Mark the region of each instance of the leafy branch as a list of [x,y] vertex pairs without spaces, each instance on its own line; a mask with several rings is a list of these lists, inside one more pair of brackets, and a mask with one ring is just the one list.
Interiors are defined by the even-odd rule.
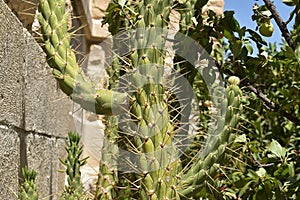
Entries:
[[269,0],[264,0],[264,2],[265,4],[272,14],[272,16],[277,24],[283,36],[287,42],[290,47],[294,50],[296,49],[296,47],[293,41],[290,33],[288,29],[287,28],[285,21],[284,23],[278,12],[276,9],[275,5]]
[[254,93],[265,103],[265,107],[270,111],[274,112],[278,112],[285,117],[294,123],[298,125],[300,125],[300,120],[294,116],[281,109],[280,110],[280,106],[273,102],[263,93],[258,89],[257,89],[254,87],[249,83],[247,83],[247,88]]

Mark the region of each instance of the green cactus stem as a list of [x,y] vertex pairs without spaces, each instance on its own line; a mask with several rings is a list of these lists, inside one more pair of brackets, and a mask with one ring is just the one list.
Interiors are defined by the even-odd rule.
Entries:
[[23,169],[22,167],[22,174],[24,181],[21,186],[21,192],[20,190],[18,199],[23,200],[38,200],[38,194],[35,183],[36,175],[37,175],[36,171],[32,170],[29,170],[28,167],[24,167]]
[[107,117],[107,122],[105,132],[105,136],[101,153],[101,159],[99,163],[99,171],[98,180],[96,186],[96,192],[95,199],[108,200],[116,199],[118,196],[117,191],[118,191],[117,187],[118,181],[117,156],[119,155],[118,148],[117,140],[118,134],[118,128],[116,118],[112,116]]
[[[101,158],[99,164],[99,173],[97,182],[96,187],[96,192],[95,199],[110,200],[119,198],[124,197],[123,196],[118,188],[121,188],[120,184],[123,180],[119,180],[117,167],[118,163],[119,148],[120,144],[118,144],[119,131],[118,126],[118,117],[114,116],[108,116],[105,121],[106,121],[106,125],[103,143],[103,146],[101,152]],[[126,27],[126,24],[122,15],[126,12],[120,5],[112,1],[108,6],[107,11],[107,15],[105,16],[104,23],[110,23],[109,30],[112,34],[118,34],[119,28]],[[123,65],[122,60],[123,58],[118,55],[113,54],[112,57],[111,63],[106,69],[106,71],[109,76],[109,84],[108,88],[112,90],[116,89],[118,85]],[[113,49],[118,49],[118,43],[116,40],[120,41],[123,38],[113,38]],[[127,1],[126,8],[130,6]],[[114,13],[109,11],[114,10]],[[121,11],[116,13],[116,10]]]
[[107,90],[95,90],[94,86],[90,80],[85,75],[77,63],[76,60],[75,54],[71,48],[70,43],[70,35],[68,32],[68,24],[69,14],[65,12],[65,0],[39,0],[39,10],[38,19],[41,26],[42,37],[43,43],[43,47],[47,55],[47,61],[53,69],[53,74],[58,81],[61,90],[69,96],[74,101],[80,104],[84,109],[100,114],[112,114],[112,112],[121,112],[121,108],[126,101],[126,95]]
[[[166,0],[161,0],[149,1],[145,0],[138,2],[135,8],[135,12],[139,13],[133,23],[132,29],[136,30],[131,36],[132,53],[129,56],[132,66],[128,66],[128,70],[133,69],[128,79],[124,78],[125,84],[118,86],[132,93],[130,101],[129,115],[131,119],[128,121],[129,127],[121,136],[130,141],[126,148],[132,155],[136,155],[133,160],[129,161],[125,159],[123,161],[128,167],[132,166],[132,170],[136,172],[135,179],[139,181],[136,183],[139,194],[139,199],[178,199],[179,195],[174,188],[177,180],[176,175],[180,166],[180,161],[176,156],[178,153],[174,145],[174,138],[176,134],[176,125],[171,116],[168,104],[168,98],[164,84],[164,77],[163,79],[165,52],[163,49],[165,42],[164,34],[166,34],[169,19],[169,15],[172,5],[172,1]],[[128,87],[129,82],[132,84]]]
[[80,167],[87,163],[86,162],[87,158],[81,159],[81,156],[83,151],[83,147],[79,144],[80,140],[80,136],[75,132],[68,132],[69,140],[70,141],[66,141],[66,147],[67,157],[65,160],[61,160],[62,164],[65,165],[66,169],[67,179],[68,184],[65,189],[61,197],[61,200],[81,199],[85,199],[84,197],[83,186],[81,180],[81,176]]
[[[224,121],[225,121],[224,126],[220,127],[216,127],[216,129],[220,128],[224,129],[214,138],[214,142],[212,146],[207,147],[202,151],[201,151],[194,157],[195,161],[192,166],[188,166],[186,170],[183,170],[184,174],[180,175],[182,177],[178,187],[180,195],[184,197],[189,197],[196,193],[200,190],[198,189],[203,187],[206,181],[211,179],[215,175],[224,156],[224,152],[226,147],[234,140],[235,136],[235,129],[237,125],[240,112],[242,108],[241,101],[242,93],[238,85],[240,81],[238,77],[231,77],[227,80],[229,85],[226,90],[227,101],[223,101],[226,105],[227,109]],[[207,144],[211,144],[209,140]],[[209,150],[207,153],[207,149]]]

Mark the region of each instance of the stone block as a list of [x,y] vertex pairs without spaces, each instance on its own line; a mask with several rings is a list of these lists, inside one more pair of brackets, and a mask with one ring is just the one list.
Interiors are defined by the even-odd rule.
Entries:
[[86,35],[88,36],[90,40],[102,40],[106,38],[111,35],[109,31],[108,32],[108,27],[107,25],[103,25],[103,17],[104,15],[103,10],[105,11],[110,1],[108,0],[82,0],[82,4],[84,12],[89,28],[90,35]]
[[60,163],[59,158],[65,158],[65,143],[63,139],[56,138],[52,138],[35,134],[28,134],[26,138],[27,160],[29,167],[37,171],[37,176],[36,183],[39,193],[39,199],[58,199],[62,192],[64,188],[65,181],[65,177],[64,173],[58,171],[64,169],[63,165]]
[[73,120],[69,114],[72,110],[72,106],[73,102],[64,94],[60,90],[55,79],[52,74],[50,67],[46,64],[45,55],[42,50],[31,35],[27,31],[23,31],[26,38],[25,42],[26,42],[24,49],[24,65],[23,69],[24,77],[24,106],[25,128],[26,131],[34,131],[51,135],[65,137],[67,136],[67,132],[74,129]]
[[0,3],[0,57],[0,122],[12,125],[30,131],[35,131],[51,135],[62,136],[66,136],[68,130],[74,130],[73,120],[69,113],[72,109],[72,101],[57,88],[56,81],[52,75],[50,67],[46,64],[45,55],[42,50],[31,35],[24,29],[19,21],[11,12],[5,3],[1,0]]
[[20,159],[19,155],[20,149],[20,141],[18,135],[18,133],[9,127],[4,125],[0,125],[0,162],[0,199],[3,200],[12,200],[17,199],[18,191],[18,183],[19,163]]
[[4,0],[10,8],[20,20],[25,28],[30,29],[32,24],[34,20],[34,15],[38,4],[36,3],[39,1],[35,0]]
[[0,66],[0,122],[3,122],[7,124],[11,124],[20,127],[22,123],[23,108],[22,105],[22,88],[23,82],[22,71],[22,67],[24,63],[23,54],[23,49],[25,41],[22,35],[22,30],[23,28],[21,23],[17,22],[17,18],[12,14],[6,4],[1,0],[0,1]]
[[210,10],[214,11],[218,16],[222,15],[224,11],[224,0],[209,0],[207,4],[203,7],[203,12],[205,15],[207,11]]
[[107,43],[102,43],[98,45],[92,45],[90,46],[90,50],[88,56],[88,61],[86,69],[87,74],[90,78],[95,84],[97,88],[97,89],[104,88],[107,86],[109,78],[108,74],[106,72],[106,65],[111,63],[107,63],[106,58],[110,57],[112,56],[108,53],[111,51],[111,45]]

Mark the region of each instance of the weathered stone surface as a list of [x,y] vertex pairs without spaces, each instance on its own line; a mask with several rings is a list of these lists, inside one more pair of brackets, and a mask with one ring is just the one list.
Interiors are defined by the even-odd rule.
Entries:
[[37,176],[36,183],[39,193],[39,198],[42,199],[42,198],[49,199],[52,197],[52,199],[58,199],[64,188],[64,173],[58,172],[58,170],[64,169],[62,164],[60,163],[59,158],[65,158],[64,144],[64,140],[60,139],[51,138],[34,134],[30,134],[26,136],[27,154],[27,160],[29,168],[35,169],[37,172]]
[[106,61],[106,57],[110,57],[108,55],[111,50],[110,44],[104,43],[99,44],[101,45],[92,45],[90,46],[90,50],[88,56],[87,70],[87,74],[95,84],[98,89],[103,88],[107,85],[109,77],[105,70],[107,65]]
[[108,5],[110,2],[110,0],[92,0],[91,15],[92,19],[102,19],[105,15],[103,11],[105,11],[108,6]]
[[17,16],[20,20],[25,28],[30,29],[31,26],[34,20],[34,15],[38,4],[36,3],[39,1],[35,0],[4,0],[10,8]]
[[26,131],[35,131],[51,135],[66,137],[68,131],[74,129],[73,120],[69,113],[72,109],[72,101],[64,94],[60,90],[57,86],[56,81],[53,76],[50,67],[46,64],[45,55],[29,33],[25,31],[24,34],[26,38],[26,43],[24,51],[24,65],[23,69],[24,77],[24,106],[25,128]]
[[15,17],[9,10],[5,3],[1,0],[0,1],[0,65],[0,121],[20,127],[22,123],[22,86],[23,82],[22,77],[22,66],[24,62],[22,55],[23,55],[24,39],[22,36],[22,27],[21,23],[15,22],[17,21]]
[[20,146],[20,142],[18,137],[18,133],[9,127],[4,125],[0,125],[0,178],[0,200],[12,200],[17,199],[18,185],[18,175],[20,156],[19,158]]
[[61,136],[66,136],[68,130],[74,129],[72,116],[68,115],[72,108],[72,102],[57,88],[56,81],[53,77],[50,69],[45,60],[45,55],[42,50],[29,33],[24,29],[19,21],[9,10],[5,3],[1,0],[0,3],[0,17],[1,21],[0,28],[0,79],[2,84],[0,84],[0,121],[25,129],[27,131],[35,131],[52,135]]
[[83,184],[86,189],[91,189],[89,188],[94,187],[98,177],[99,167],[99,162],[101,154],[101,150],[103,145],[103,138],[105,126],[101,120],[103,116],[98,115],[82,110],[80,110],[74,114],[74,120],[76,128],[78,132],[81,137],[81,142],[83,145],[83,151],[82,158],[89,157],[86,164],[81,168],[82,180]]
[[209,10],[211,10],[215,12],[218,16],[222,15],[222,14],[224,11],[224,0],[209,0],[207,4],[203,7],[203,13],[205,13]]
[[108,30],[108,26],[102,24],[104,15],[103,10],[106,10],[107,6],[110,1],[108,0],[82,0],[82,3],[85,16],[89,27],[90,35],[86,35],[92,40],[103,39],[107,38],[110,34]]
[[51,171],[52,183],[52,189],[51,193],[56,197],[51,200],[59,199],[59,198],[63,191],[65,187],[65,173],[57,170],[65,170],[65,168],[62,163],[58,160],[61,158],[62,159],[66,158],[65,145],[65,141],[61,139],[57,139],[52,142],[52,153],[50,150],[50,155],[52,155],[52,167]]
[[36,169],[38,173],[37,183],[41,196],[49,200],[51,195],[56,199],[63,189],[64,181],[64,174],[58,172],[57,169],[63,169],[58,159],[64,156],[64,142],[62,138],[67,135],[67,131],[74,129],[72,116],[68,115],[72,108],[72,102],[56,87],[56,82],[51,73],[51,69],[47,65],[45,61],[45,56],[41,49],[15,16],[6,5],[3,0],[0,0],[0,110],[0,199],[17,199],[18,183],[19,179],[18,177],[21,167],[28,164],[30,168]]

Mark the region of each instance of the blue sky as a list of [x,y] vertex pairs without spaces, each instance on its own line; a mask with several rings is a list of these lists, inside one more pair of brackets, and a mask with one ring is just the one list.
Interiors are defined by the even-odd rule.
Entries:
[[[256,25],[256,22],[251,21],[251,17],[253,13],[252,8],[255,2],[260,5],[262,5],[264,1],[260,0],[257,1],[253,0],[224,0],[225,2],[225,10],[234,10],[235,12],[235,16],[239,22],[241,27],[244,26],[249,27],[247,28],[255,29]],[[282,0],[273,0],[274,3],[279,13],[282,17],[284,22],[285,21],[287,20],[292,9],[291,8],[293,7],[289,7],[282,3]],[[275,28],[273,36],[270,38],[263,38],[268,42],[276,42],[277,44],[281,42],[281,34],[277,26],[276,25],[274,20],[272,20],[272,24],[273,23]]]

